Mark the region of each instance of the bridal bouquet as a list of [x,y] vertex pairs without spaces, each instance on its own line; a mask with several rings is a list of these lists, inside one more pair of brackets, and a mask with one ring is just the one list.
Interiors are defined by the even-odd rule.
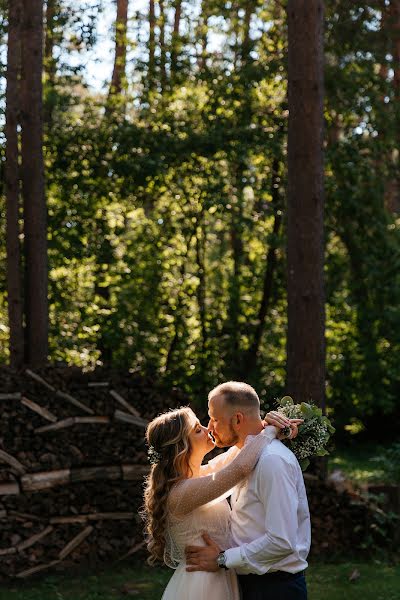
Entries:
[[[309,458],[313,456],[323,456],[329,454],[326,448],[329,439],[335,430],[327,417],[322,414],[322,410],[317,406],[303,402],[296,405],[290,396],[285,396],[278,402],[277,412],[291,419],[304,419],[303,423],[299,425],[297,437],[294,440],[286,439],[281,440],[292,450],[298,460],[303,471],[307,468],[310,463]],[[289,428],[287,433],[289,434]]]

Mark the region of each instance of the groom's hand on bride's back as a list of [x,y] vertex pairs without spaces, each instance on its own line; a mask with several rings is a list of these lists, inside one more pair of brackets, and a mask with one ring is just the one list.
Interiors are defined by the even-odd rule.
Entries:
[[215,542],[210,537],[206,532],[202,536],[207,546],[188,546],[185,548],[186,562],[187,564],[186,571],[190,572],[195,571],[218,571],[219,569],[217,562],[217,558],[221,550]]

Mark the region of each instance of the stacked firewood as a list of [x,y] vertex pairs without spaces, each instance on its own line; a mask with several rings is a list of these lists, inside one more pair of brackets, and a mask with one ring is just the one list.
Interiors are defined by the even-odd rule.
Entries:
[[143,546],[142,525],[138,512],[142,499],[143,476],[148,471],[144,433],[148,421],[162,411],[188,402],[177,390],[166,391],[154,382],[130,373],[107,372],[82,373],[79,369],[50,368],[39,372],[26,371],[20,374],[3,367],[0,371],[0,531],[0,578],[11,577],[23,578],[51,567],[60,569],[72,564],[114,560],[127,556]]

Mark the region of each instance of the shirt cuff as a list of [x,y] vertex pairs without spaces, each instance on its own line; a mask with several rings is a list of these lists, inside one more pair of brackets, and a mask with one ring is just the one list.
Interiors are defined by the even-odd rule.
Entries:
[[226,559],[226,565],[230,570],[230,568],[234,569],[243,567],[247,564],[242,555],[241,547],[236,547],[228,549],[224,552]]

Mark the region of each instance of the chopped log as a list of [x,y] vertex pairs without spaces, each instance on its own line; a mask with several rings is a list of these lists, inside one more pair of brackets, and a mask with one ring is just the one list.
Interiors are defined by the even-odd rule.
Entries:
[[133,481],[140,481],[144,475],[148,474],[149,467],[145,465],[138,465],[134,464],[130,465],[126,465],[87,467],[88,468],[65,469],[32,473],[28,473],[21,477],[21,485],[24,492],[32,492],[51,488],[56,486],[65,484],[85,481],[106,480],[116,480],[121,479]]
[[134,512],[116,512],[114,513],[96,513],[87,515],[89,520],[89,521],[96,520],[130,520],[134,518]]
[[16,459],[4,451],[0,449],[0,461],[6,463],[16,470],[17,472],[21,474],[25,474],[26,470],[24,466]]
[[54,431],[72,426],[75,422],[74,417],[71,417],[64,419],[57,422],[51,425],[43,426],[34,430],[35,434],[39,433],[43,433],[49,431]]
[[8,514],[6,510],[0,510],[0,519],[5,518],[9,515]]
[[146,428],[148,424],[148,421],[147,421],[141,417],[134,416],[130,414],[124,412],[117,409],[114,413],[114,417],[116,420],[125,422],[136,425],[140,427]]
[[0,486],[0,496],[3,495],[16,495],[20,494],[20,489],[18,483],[14,482],[9,482],[11,483],[1,483]]
[[124,399],[119,393],[114,390],[110,390],[110,395],[125,408],[133,415],[137,417],[141,418],[141,416],[137,409],[135,408]]
[[56,392],[56,396],[65,400],[76,406],[89,414],[94,414],[94,411],[90,408],[69,394],[59,390]]
[[11,510],[9,511],[8,512],[8,516],[17,520],[24,521],[28,520],[29,521],[37,521],[42,522],[47,520],[48,519],[27,513],[23,513],[16,511]]
[[40,376],[35,373],[31,370],[30,369],[26,369],[26,374],[51,391],[55,392],[56,390],[54,387],[47,382]]
[[137,552],[144,547],[146,542],[144,541],[134,545],[129,551],[120,558],[119,558],[117,562],[119,562],[125,559],[133,554]]
[[71,470],[70,477],[71,482],[85,481],[104,480],[102,479],[110,480],[114,480],[121,479],[121,475],[122,475],[120,466],[98,466],[100,467],[95,467],[76,469]]
[[52,425],[45,426],[34,429],[35,433],[42,433],[51,431],[55,431],[69,427],[70,427],[76,424],[107,424],[110,422],[110,418],[107,416],[93,416],[89,417],[70,417],[60,421],[58,421]]
[[15,554],[17,551],[15,547],[8,547],[10,548],[0,549],[0,556],[10,555],[11,554]]
[[51,488],[58,485],[64,485],[70,482],[70,469],[63,469],[54,471],[40,472],[31,474],[27,474],[21,477],[21,485],[24,492],[29,491],[34,491]]
[[33,545],[53,531],[54,528],[51,526],[47,526],[43,531],[36,534],[32,536],[26,540],[20,543],[16,546],[17,552],[21,552],[26,549]]
[[61,562],[60,560],[54,560],[49,563],[37,566],[21,572],[15,575],[18,578],[23,578],[28,577],[34,574],[52,567],[53,566]]
[[20,392],[15,392],[17,393],[0,393],[0,401],[3,400],[20,400],[22,395]]
[[54,517],[50,518],[50,524],[59,524],[82,523],[86,523],[87,521],[108,520],[130,520],[134,518],[134,512],[117,512],[115,513],[101,513],[85,514],[69,516],[62,516]]
[[110,417],[106,416],[95,416],[91,417],[74,417],[74,422],[78,424],[108,424],[110,421]]
[[145,465],[131,465],[123,464],[122,469],[123,479],[130,481],[141,481],[144,476],[148,475],[149,471],[149,466]]
[[110,385],[109,382],[88,382],[88,386],[89,388],[102,387],[107,387]]
[[90,525],[87,527],[70,541],[59,554],[59,560],[63,560],[76,548],[81,544],[88,535],[93,531],[94,527]]
[[54,517],[50,518],[50,524],[62,524],[81,523],[85,524],[88,520],[88,515],[76,515],[72,516],[66,516]]
[[38,414],[47,420],[53,423],[57,421],[57,417],[52,413],[45,408],[32,401],[25,397],[22,397],[21,402],[22,404]]

